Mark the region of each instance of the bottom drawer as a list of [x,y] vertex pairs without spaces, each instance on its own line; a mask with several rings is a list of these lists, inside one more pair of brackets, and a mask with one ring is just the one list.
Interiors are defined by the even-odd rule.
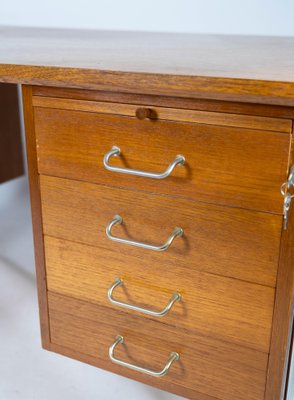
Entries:
[[[202,336],[197,336],[193,333],[178,327],[173,327],[166,325],[160,321],[155,321],[139,316],[128,315],[124,312],[102,307],[55,293],[49,291],[48,295],[51,343],[51,349],[74,358],[189,398],[199,400],[214,400],[218,399],[227,400],[262,400],[264,395],[268,354]],[[167,374],[162,377],[153,377],[113,363],[109,358],[109,348],[118,335],[124,336],[124,343],[118,345],[114,351],[115,357],[129,363],[153,370],[161,370],[169,358],[171,352],[176,352],[180,354],[180,359],[172,364]]]

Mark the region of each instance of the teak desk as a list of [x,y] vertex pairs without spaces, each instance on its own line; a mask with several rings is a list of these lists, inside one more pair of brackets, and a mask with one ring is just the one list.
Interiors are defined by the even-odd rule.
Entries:
[[294,248],[294,206],[290,204],[294,193],[293,145],[294,95],[294,38],[275,38],[29,29],[0,28],[0,82],[22,85],[33,220],[42,340],[44,348],[193,399],[202,400],[284,400],[287,385],[293,320]]

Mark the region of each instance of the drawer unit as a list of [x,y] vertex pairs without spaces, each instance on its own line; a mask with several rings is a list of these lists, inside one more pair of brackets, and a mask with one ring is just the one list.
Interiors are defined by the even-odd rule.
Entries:
[[[287,185],[292,162],[291,135],[292,121],[284,116],[272,116],[271,108],[262,110],[263,115],[254,115],[254,109],[245,105],[226,106],[226,113],[212,110],[213,102],[205,109],[197,110],[190,98],[191,109],[180,107],[177,99],[153,99],[151,95],[140,104],[137,96],[125,95],[120,102],[112,100],[112,94],[54,90],[25,88],[25,98],[29,108],[26,114],[32,190],[37,205],[34,209],[36,254],[39,278],[39,293],[43,344],[45,348],[195,400],[274,400],[269,389],[278,364],[280,380],[283,371],[279,350],[286,357],[283,335],[287,335],[287,325],[282,323],[283,289],[280,276],[289,276],[289,262],[292,258],[288,245],[293,229],[286,202],[291,191],[291,174]],[[171,102],[179,107],[170,107]]]

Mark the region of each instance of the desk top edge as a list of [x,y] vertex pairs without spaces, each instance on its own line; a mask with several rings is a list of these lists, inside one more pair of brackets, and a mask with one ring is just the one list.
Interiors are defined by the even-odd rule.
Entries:
[[159,33],[105,31],[0,27],[0,82],[80,88],[92,90],[113,90],[185,97],[194,97],[288,105],[294,106],[294,37],[270,37]]

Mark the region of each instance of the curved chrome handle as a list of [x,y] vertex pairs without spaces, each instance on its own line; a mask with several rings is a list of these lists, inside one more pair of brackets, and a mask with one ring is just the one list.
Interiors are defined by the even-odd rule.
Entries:
[[114,156],[120,156],[121,152],[120,148],[114,145],[111,150],[104,155],[103,162],[105,168],[110,171],[143,177],[158,179],[163,179],[168,177],[176,166],[185,164],[185,157],[181,155],[177,155],[175,159],[171,162],[167,169],[162,173],[157,173],[147,172],[139,170],[112,166],[109,163],[110,158]]
[[117,224],[121,224],[123,222],[123,218],[119,215],[116,215],[112,221],[107,225],[106,230],[106,234],[109,239],[113,241],[134,246],[155,251],[159,251],[159,252],[167,250],[176,237],[178,237],[182,236],[184,232],[182,228],[178,227],[176,227],[172,233],[168,238],[166,242],[162,245],[157,246],[146,243],[133,240],[120,238],[112,235],[111,230],[113,226]]
[[111,286],[108,291],[108,298],[111,303],[115,305],[146,314],[157,317],[162,317],[166,315],[170,310],[175,302],[180,300],[181,299],[181,295],[179,293],[175,292],[170,299],[168,303],[164,308],[162,311],[155,311],[140,307],[123,302],[114,299],[112,295],[115,288],[124,284],[122,279],[120,278],[116,278],[115,282]]
[[116,358],[114,355],[114,351],[117,345],[124,342],[124,338],[121,335],[117,336],[113,344],[110,346],[109,351],[109,356],[112,362],[139,372],[156,377],[161,377],[167,374],[173,362],[178,360],[180,359],[180,355],[176,352],[172,352],[170,353],[170,357],[163,369],[160,371],[155,371],[144,368],[124,361]]

